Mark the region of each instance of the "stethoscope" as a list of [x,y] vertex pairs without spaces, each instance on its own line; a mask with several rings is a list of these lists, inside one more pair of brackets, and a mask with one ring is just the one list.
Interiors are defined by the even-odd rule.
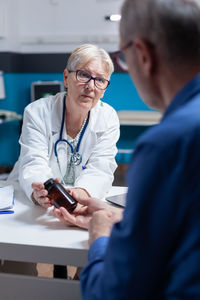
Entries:
[[[61,142],[67,143],[71,150],[71,161],[75,166],[79,165],[82,161],[82,156],[79,152],[80,144],[86,129],[89,122],[90,111],[88,114],[88,116],[84,126],[81,132],[76,148],[73,148],[72,144],[68,141],[67,140],[62,138],[64,125],[65,118],[66,104],[65,105],[66,100],[66,96],[64,96],[63,101],[63,109],[61,126],[60,130],[59,139],[55,142],[54,151],[55,155],[57,159],[58,164],[59,164],[57,148],[58,144]],[[60,165],[59,166],[60,168]]]

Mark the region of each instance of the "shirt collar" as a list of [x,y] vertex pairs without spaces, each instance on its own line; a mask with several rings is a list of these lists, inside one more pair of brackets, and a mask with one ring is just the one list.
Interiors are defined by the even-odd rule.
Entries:
[[175,96],[170,104],[166,110],[164,114],[163,119],[170,114],[179,107],[190,101],[190,99],[200,92],[200,73],[197,75],[185,85],[184,86]]

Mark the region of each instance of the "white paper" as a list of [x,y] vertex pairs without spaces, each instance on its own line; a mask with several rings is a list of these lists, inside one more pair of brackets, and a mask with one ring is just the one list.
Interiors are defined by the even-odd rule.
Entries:
[[3,210],[7,210],[12,208],[14,204],[14,187],[11,185],[4,187],[0,187],[0,211]]

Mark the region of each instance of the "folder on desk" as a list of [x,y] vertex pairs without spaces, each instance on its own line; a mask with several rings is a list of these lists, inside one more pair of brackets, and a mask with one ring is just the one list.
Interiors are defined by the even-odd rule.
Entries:
[[14,187],[11,185],[7,185],[9,186],[1,187],[0,188],[0,214],[9,214],[15,212],[13,211],[14,203]]

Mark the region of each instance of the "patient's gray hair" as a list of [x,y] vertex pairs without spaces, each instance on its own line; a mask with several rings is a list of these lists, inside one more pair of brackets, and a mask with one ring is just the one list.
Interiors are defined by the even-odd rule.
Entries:
[[136,38],[142,39],[153,44],[161,57],[163,59],[168,63],[175,64],[173,63],[189,62],[200,63],[200,0],[126,0],[122,7],[122,17],[120,25],[120,33],[121,39],[124,44]]

